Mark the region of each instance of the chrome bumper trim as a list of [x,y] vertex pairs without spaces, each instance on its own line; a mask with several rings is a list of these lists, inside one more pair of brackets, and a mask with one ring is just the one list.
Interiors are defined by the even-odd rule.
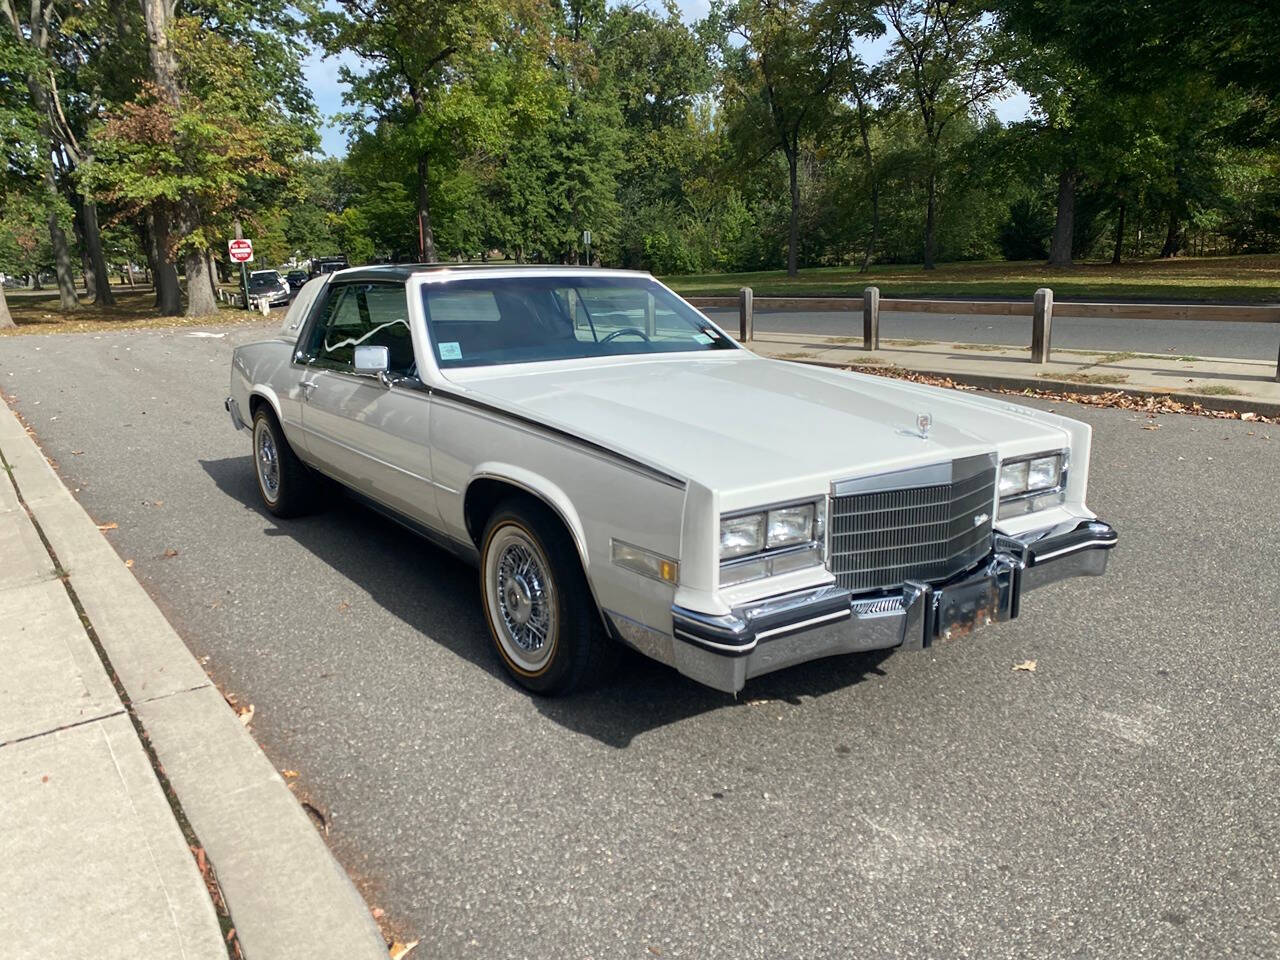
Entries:
[[224,401],[224,407],[230,415],[233,426],[236,430],[248,429],[248,424],[243,420],[237,403],[233,397],[227,397]]
[[1069,577],[1102,575],[1118,538],[1115,529],[1100,521],[1084,521],[1016,537],[997,535],[992,553],[979,565],[938,585],[908,581],[899,591],[870,598],[852,596],[849,591],[834,585],[800,591],[735,608],[727,615],[708,615],[676,606],[672,608],[675,665],[681,672],[718,689],[736,693],[748,678],[798,663],[842,653],[897,648],[917,650],[966,635],[975,628],[1018,617],[1023,593]]

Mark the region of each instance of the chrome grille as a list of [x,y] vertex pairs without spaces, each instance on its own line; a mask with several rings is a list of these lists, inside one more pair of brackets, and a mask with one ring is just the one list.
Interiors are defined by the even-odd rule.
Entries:
[[941,581],[981,560],[991,549],[996,477],[995,456],[981,455],[938,465],[834,484],[831,504],[829,566],[839,585],[856,592],[900,586],[905,580]]

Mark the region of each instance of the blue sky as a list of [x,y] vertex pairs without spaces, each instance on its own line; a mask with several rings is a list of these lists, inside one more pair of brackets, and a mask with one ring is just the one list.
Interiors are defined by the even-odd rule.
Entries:
[[[355,67],[356,58],[348,56],[324,59],[314,52],[304,64],[304,73],[310,83],[318,110],[326,120],[343,109],[342,96],[346,88],[338,79],[339,68],[344,62]],[[1006,122],[1025,118],[1029,109],[1029,98],[1019,89],[994,106],[996,114]],[[327,123],[321,128],[322,146],[327,155],[343,156],[346,151],[346,140],[341,130],[331,123]],[[705,16],[708,10],[708,0],[677,0],[686,22]],[[888,47],[887,37],[864,45],[863,56],[869,62],[877,61]]]

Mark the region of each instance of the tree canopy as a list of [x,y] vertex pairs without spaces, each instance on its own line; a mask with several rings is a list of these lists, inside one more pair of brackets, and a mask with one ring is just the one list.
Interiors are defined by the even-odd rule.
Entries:
[[[83,294],[109,304],[111,276],[140,263],[153,279],[160,309],[200,314],[215,309],[214,284],[230,277],[225,241],[244,232],[270,265],[341,253],[353,262],[509,258],[517,261],[584,262],[588,230],[593,260],[666,273],[881,262],[1037,257],[1063,268],[1076,260],[1273,251],[1280,247],[1280,57],[1280,7],[1243,0],[1072,0],[717,0],[701,20],[691,21],[669,0],[638,4],[585,0],[343,0],[322,4],[261,0],[0,0],[0,122],[6,133],[0,183],[0,274],[57,289],[64,309],[76,309]],[[345,154],[324,157],[303,61],[312,53],[343,58]],[[1010,94],[1029,101],[1027,116],[998,121],[995,108]]]

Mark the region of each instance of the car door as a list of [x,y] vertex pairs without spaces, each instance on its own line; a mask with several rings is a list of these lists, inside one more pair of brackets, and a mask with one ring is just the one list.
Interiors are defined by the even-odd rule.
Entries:
[[[431,474],[429,438],[429,395],[423,390],[395,382],[398,377],[416,381],[417,367],[411,335],[406,291],[403,282],[351,282],[333,284],[307,346],[309,387],[302,408],[302,422],[310,459],[361,494],[431,527],[439,525]],[[375,376],[357,373],[353,364],[356,345],[387,345],[390,359],[387,382]]]

